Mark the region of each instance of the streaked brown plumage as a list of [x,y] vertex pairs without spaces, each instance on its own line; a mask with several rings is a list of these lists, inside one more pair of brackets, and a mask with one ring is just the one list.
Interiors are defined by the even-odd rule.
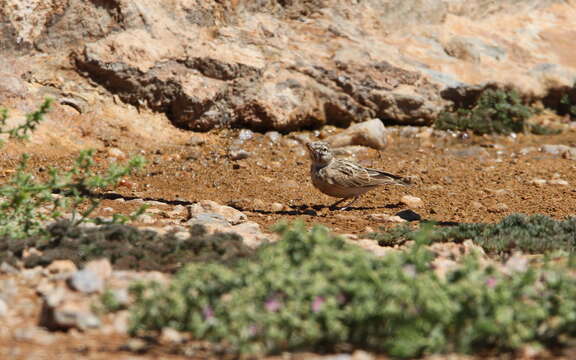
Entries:
[[311,160],[311,168],[310,172],[313,185],[324,194],[342,199],[330,206],[332,207],[347,199],[354,198],[346,207],[351,205],[363,194],[381,185],[408,185],[408,182],[399,176],[378,170],[364,167],[354,162],[341,159],[336,159],[328,145],[323,142],[309,142],[307,145]]

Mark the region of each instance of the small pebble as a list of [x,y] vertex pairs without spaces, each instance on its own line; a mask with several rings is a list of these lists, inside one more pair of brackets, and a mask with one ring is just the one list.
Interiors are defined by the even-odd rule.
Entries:
[[109,148],[107,152],[110,157],[118,159],[122,159],[121,160],[126,158],[126,154],[121,150],[117,148],[113,147],[114,148]]
[[[157,201],[151,200],[149,200],[145,202],[146,205],[151,206],[165,206],[168,205],[164,202]],[[130,200],[133,201],[135,200]]]
[[372,221],[381,222],[402,223],[407,221],[398,216],[394,215],[382,214],[384,213],[380,213],[378,214],[370,214],[366,216],[367,219]]
[[193,134],[186,143],[187,145],[192,146],[196,146],[201,145],[205,143],[205,140],[201,135]]
[[271,204],[271,210],[274,212],[279,212],[283,210],[284,209],[284,205],[276,202]]
[[250,157],[250,153],[248,151],[241,149],[232,149],[234,150],[230,150],[228,154],[229,158],[234,161],[245,159],[249,157]]
[[254,199],[252,202],[252,204],[253,208],[258,210],[262,210],[266,205],[261,199]]
[[137,338],[132,338],[123,346],[120,348],[136,353],[140,353],[144,352],[148,348],[148,344],[144,340]]
[[177,344],[182,342],[183,341],[183,337],[181,333],[174,329],[165,327],[167,328],[163,328],[160,337],[160,341],[163,343],[168,343]]
[[279,142],[281,140],[282,136],[279,132],[275,131],[270,131],[266,133],[265,132],[265,137],[270,140],[271,143],[275,144]]
[[529,184],[540,186],[546,185],[547,181],[547,180],[539,178],[535,178],[531,180],[530,179]]
[[408,195],[404,195],[400,200],[401,202],[411,208],[420,208],[424,206],[424,205],[423,201],[419,198],[414,196]]
[[561,179],[553,179],[551,180],[547,180],[548,184],[553,185],[567,186],[569,185],[568,181]]
[[254,136],[254,132],[248,129],[241,129],[237,138],[243,142],[252,139]]

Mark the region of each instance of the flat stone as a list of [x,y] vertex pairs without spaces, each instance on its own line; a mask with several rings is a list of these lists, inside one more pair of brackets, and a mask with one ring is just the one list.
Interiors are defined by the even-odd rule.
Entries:
[[189,206],[190,214],[192,218],[197,218],[197,216],[203,213],[211,213],[220,215],[227,221],[231,224],[237,224],[242,222],[247,219],[246,215],[241,212],[240,211],[228,206],[222,205],[210,200],[203,200],[195,204]]
[[70,286],[74,289],[81,292],[90,294],[88,293],[102,292],[104,285],[104,281],[102,277],[100,277],[98,273],[92,270],[88,269],[83,269],[72,274],[68,281]]

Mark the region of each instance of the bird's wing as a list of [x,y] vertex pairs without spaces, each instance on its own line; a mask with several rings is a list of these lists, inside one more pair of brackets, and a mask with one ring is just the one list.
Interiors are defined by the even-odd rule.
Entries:
[[372,179],[377,180],[382,184],[406,185],[409,185],[409,182],[405,179],[403,177],[375,169],[367,168],[366,169],[367,172]]
[[334,183],[346,187],[370,187],[385,183],[380,180],[378,180],[371,176],[370,172],[365,168],[353,162],[340,159],[331,164],[329,171],[331,172],[330,177]]

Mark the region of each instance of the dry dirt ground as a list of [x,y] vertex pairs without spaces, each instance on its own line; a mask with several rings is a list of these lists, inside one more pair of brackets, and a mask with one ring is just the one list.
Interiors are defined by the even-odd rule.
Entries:
[[[364,165],[415,178],[414,184],[407,187],[382,187],[366,194],[350,208],[344,211],[332,211],[327,208],[335,199],[322,194],[312,187],[308,176],[309,160],[301,139],[319,139],[317,131],[284,136],[275,143],[263,134],[255,133],[253,138],[240,145],[233,144],[238,138],[238,130],[228,130],[196,135],[178,145],[165,145],[145,150],[127,149],[126,155],[141,154],[147,159],[147,166],[138,174],[127,179],[115,190],[109,191],[102,208],[110,207],[116,212],[130,213],[137,206],[111,200],[115,198],[155,200],[169,204],[189,204],[206,199],[238,208],[265,229],[279,221],[302,219],[308,223],[324,224],[341,233],[363,233],[367,227],[375,229],[384,224],[368,219],[371,214],[393,215],[409,209],[399,201],[404,194],[422,198],[424,207],[413,209],[422,219],[443,222],[495,222],[512,213],[543,214],[559,219],[576,214],[576,161],[567,154],[554,154],[540,151],[543,145],[559,145],[576,146],[576,131],[568,131],[559,135],[538,136],[534,135],[472,137],[449,135],[429,137],[429,129],[423,128],[411,132],[397,128],[392,130],[391,143],[383,152],[363,147],[355,153],[356,159]],[[50,166],[70,166],[74,155],[67,151],[61,154],[55,151],[32,154],[30,167],[40,178]],[[105,169],[114,158],[105,147],[96,153],[97,167]],[[11,174],[17,161],[15,156],[8,160],[0,161],[0,174],[4,179]],[[249,158],[231,161],[227,151],[236,145],[250,153]],[[553,180],[551,184],[534,184],[535,179]],[[272,209],[273,202],[283,204],[283,210]],[[554,180],[565,180],[566,184],[554,184]],[[319,134],[337,131],[332,129]]]
[[[109,192],[102,205],[101,215],[109,216],[111,212],[129,213],[137,208],[129,202],[113,201],[114,197],[137,198],[165,202],[170,205],[187,204],[206,199],[236,207],[265,229],[278,222],[302,219],[308,223],[325,224],[337,232],[358,234],[392,224],[380,223],[368,216],[372,214],[395,214],[409,209],[399,201],[404,194],[422,198],[424,206],[413,210],[420,218],[445,222],[495,222],[512,213],[541,214],[562,218],[576,214],[576,161],[565,154],[551,154],[539,150],[545,144],[576,146],[576,131],[567,131],[560,135],[542,136],[531,135],[478,137],[474,136],[432,135],[429,129],[408,130],[400,128],[391,130],[391,142],[386,150],[380,152],[365,148],[357,152],[357,159],[363,164],[415,178],[413,186],[383,188],[370,192],[347,211],[331,211],[326,206],[335,201],[312,188],[308,175],[309,162],[301,142],[303,138],[316,139],[337,130],[331,129],[282,136],[275,142],[263,134],[254,134],[253,138],[236,145],[239,130],[220,130],[205,134],[181,133],[172,145],[163,143],[142,148],[135,145],[127,131],[118,141],[99,148],[96,157],[98,167],[105,168],[113,160],[110,149],[117,146],[128,156],[139,153],[147,159],[148,165],[139,174],[126,179],[119,188]],[[0,284],[13,286],[15,280],[19,290],[17,307],[22,321],[8,328],[0,326],[0,359],[87,359],[182,358],[165,352],[141,354],[121,350],[128,340],[125,336],[105,334],[100,330],[86,332],[50,333],[36,327],[40,309],[40,298],[34,294],[34,284],[27,284],[25,277],[0,276]],[[50,166],[67,167],[72,163],[73,153],[69,148],[31,149],[30,169],[42,178]],[[9,143],[0,159],[0,181],[5,181],[13,172],[17,159],[18,143]],[[250,152],[248,159],[230,160],[229,149],[235,146]],[[564,180],[567,184],[534,184],[533,179]],[[273,203],[282,204],[283,210],[273,210]]]

